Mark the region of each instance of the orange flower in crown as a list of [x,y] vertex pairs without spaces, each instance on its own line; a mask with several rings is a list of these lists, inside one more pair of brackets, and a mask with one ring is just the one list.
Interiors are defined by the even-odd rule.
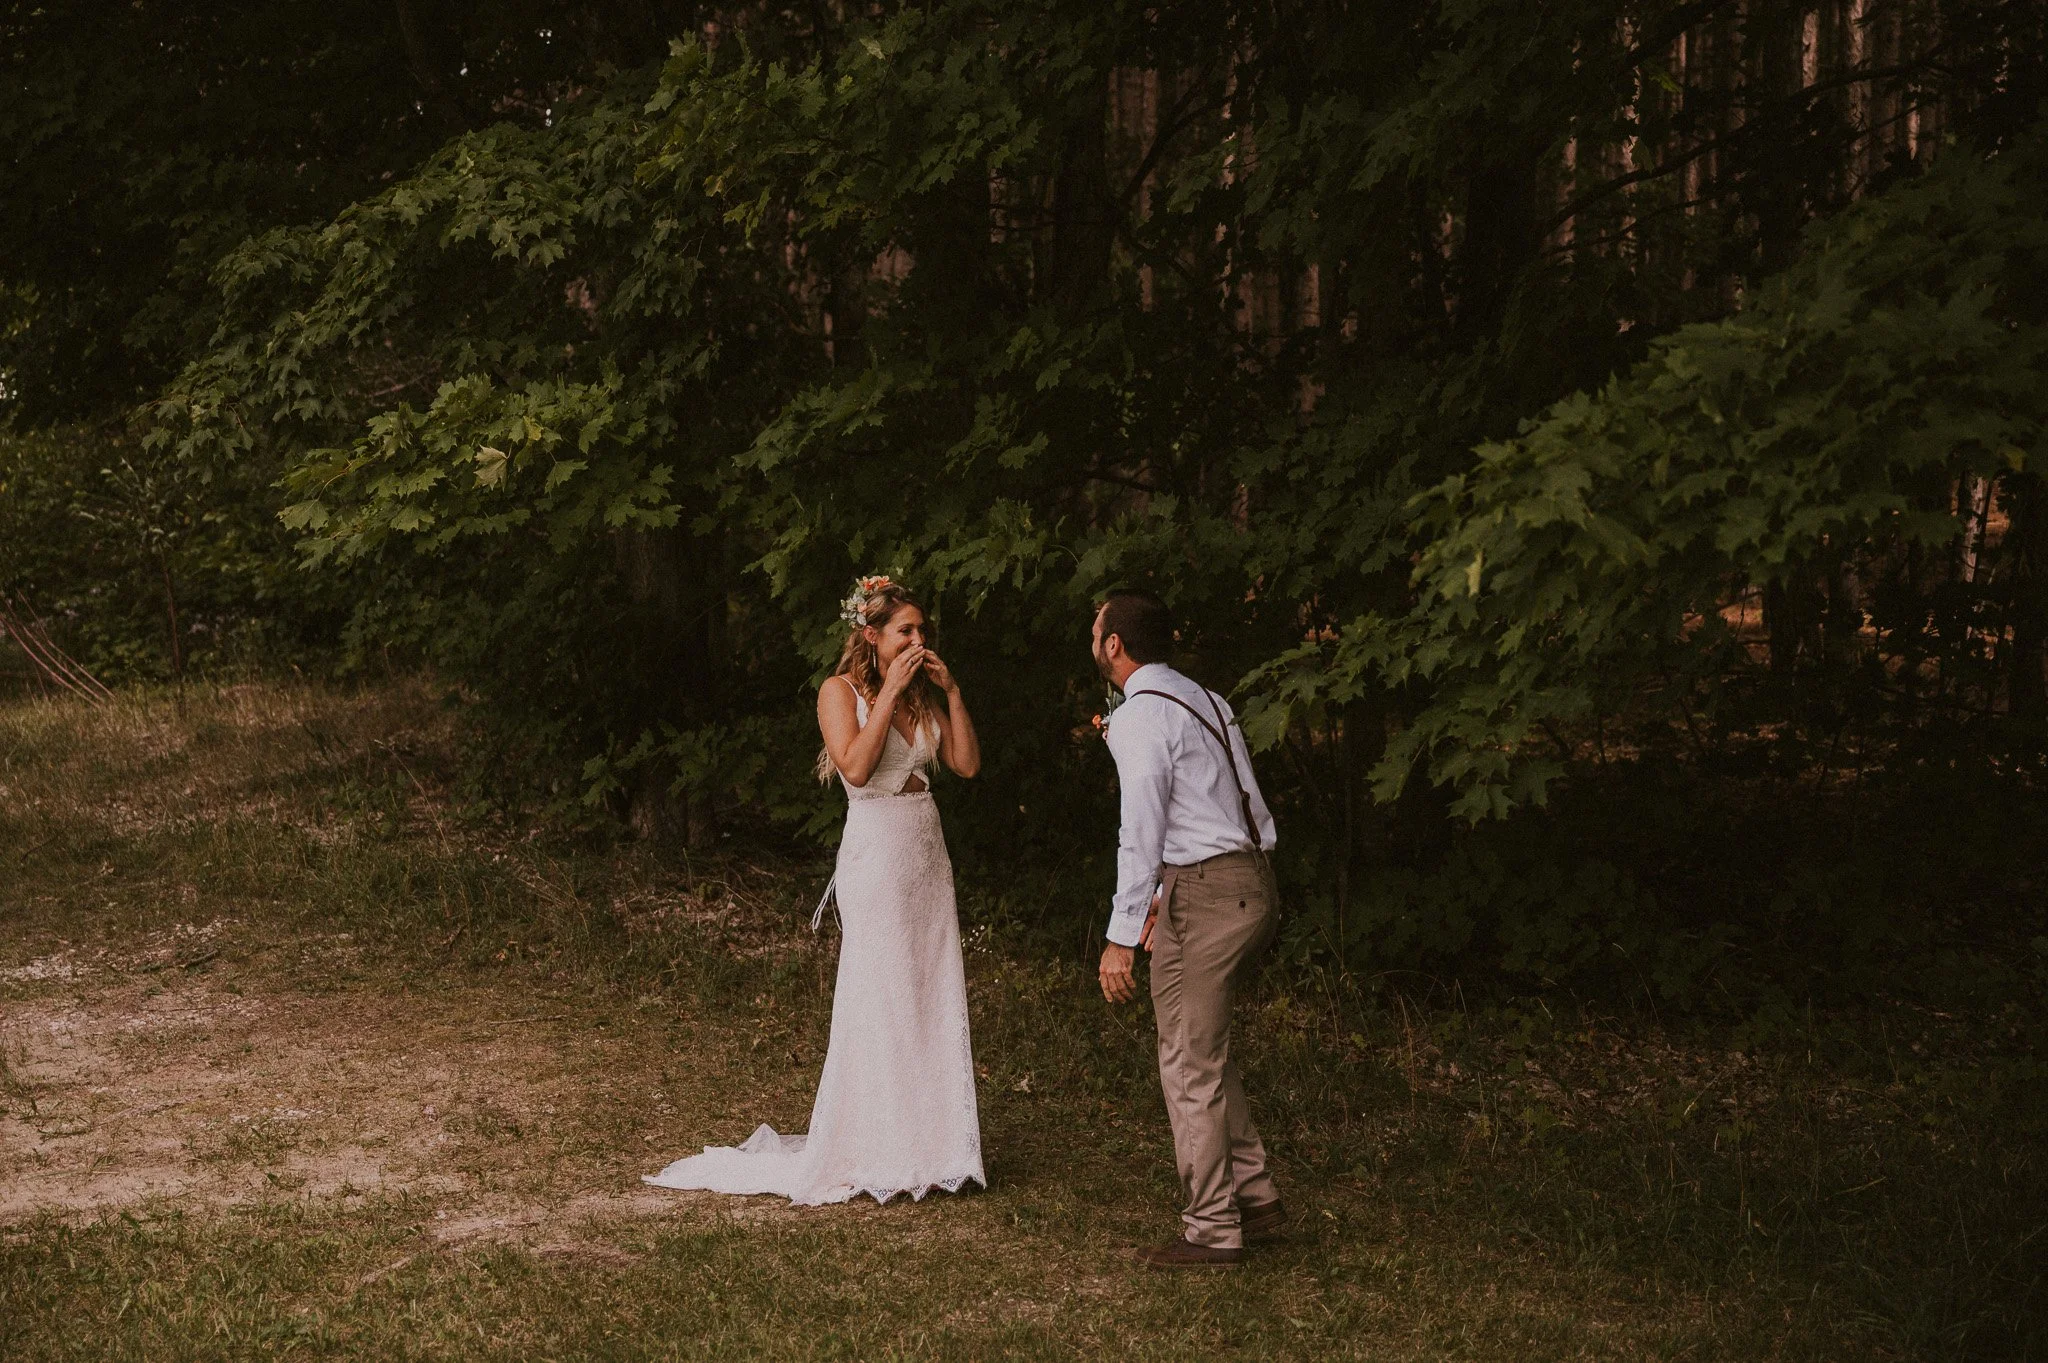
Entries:
[[889,576],[877,574],[862,577],[857,580],[853,593],[841,602],[841,619],[852,628],[857,630],[865,626],[867,609],[877,593],[893,585]]

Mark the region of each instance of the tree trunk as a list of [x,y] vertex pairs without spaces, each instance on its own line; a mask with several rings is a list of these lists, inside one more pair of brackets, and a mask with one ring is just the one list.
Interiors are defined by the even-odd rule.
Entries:
[[1107,172],[1107,136],[1109,81],[1105,77],[1097,86],[1064,132],[1059,163],[1052,184],[1052,226],[1043,289],[1066,318],[1078,316],[1095,300],[1107,279],[1116,217]]
[[1853,666],[1862,646],[1862,630],[1865,620],[1861,599],[1860,585],[1853,569],[1845,562],[1837,561],[1829,566],[1826,575],[1827,592],[1821,619],[1821,631],[1827,659],[1831,664],[1842,667]]
[[1462,238],[1456,259],[1458,325],[1468,333],[1491,333],[1499,324],[1520,273],[1533,258],[1541,243],[1535,227],[1536,155],[1480,166],[1470,177]]
[[[641,723],[649,728],[664,720],[685,731],[715,721],[723,712],[722,662],[725,636],[724,545],[720,539],[691,537],[681,527],[625,531],[616,540],[617,561],[644,644],[635,657],[655,674],[642,680],[645,699]],[[641,767],[628,794],[627,822],[637,835],[655,841],[683,841],[694,848],[711,845],[719,833],[711,791],[674,792],[676,769],[671,760],[656,758]]]
[[2035,475],[2008,475],[2002,486],[2010,519],[2005,542],[2008,586],[2005,594],[2011,633],[2004,661],[2010,713],[2016,717],[2037,721],[2048,714],[2048,688],[2044,688],[2043,669],[2044,646],[2048,641],[2048,543],[2048,492]]
[[1775,675],[1788,676],[1795,670],[1800,655],[1815,656],[1818,652],[1820,615],[1817,594],[1804,579],[1795,577],[1786,581],[1766,584],[1763,597],[1763,613],[1769,644],[1770,669]]
[[827,285],[823,314],[826,337],[825,346],[828,359],[835,367],[859,367],[865,362],[861,336],[867,318],[865,266],[857,261],[853,266],[834,270]]
[[159,550],[159,564],[162,576],[166,602],[171,663],[174,679],[182,682],[184,669],[176,599],[167,553]]
[[1335,942],[1340,959],[1348,964],[1356,875],[1360,863],[1377,860],[1384,833],[1384,816],[1365,787],[1366,775],[1383,755],[1386,742],[1386,715],[1381,703],[1376,698],[1353,702],[1341,712],[1338,761],[1343,803],[1342,849],[1337,868]]

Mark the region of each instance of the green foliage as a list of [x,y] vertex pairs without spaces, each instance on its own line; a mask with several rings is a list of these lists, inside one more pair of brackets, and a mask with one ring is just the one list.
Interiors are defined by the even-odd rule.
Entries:
[[[1178,609],[1190,670],[1241,697],[1283,827],[1285,871],[1324,948],[1363,964],[1382,951],[1572,977],[1686,916],[1626,849],[1551,871],[1477,846],[1451,854],[1443,815],[1506,815],[1608,752],[1735,779],[1910,765],[1934,750],[2020,752],[2048,706],[2045,496],[2022,458],[2039,438],[2037,113],[2039,6],[2019,2],[1892,18],[1880,51],[1788,4],[1288,7],[947,0],[847,14],[740,8],[680,17],[656,6],[399,6],[441,32],[424,46],[347,4],[320,17],[331,41],[265,66],[270,18],[190,18],[185,47],[115,107],[112,55],[169,43],[149,6],[95,28],[35,8],[4,10],[34,101],[15,110],[23,209],[0,212],[0,290],[9,301],[0,372],[22,429],[141,402],[135,488],[177,489],[201,515],[179,552],[296,539],[306,600],[348,599],[347,666],[432,664],[470,718],[478,796],[708,840],[754,824],[829,837],[834,794],[810,784],[809,687],[839,645],[835,604],[856,572],[890,570],[927,596],[989,741],[985,780],[947,794],[949,833],[969,875],[1060,867],[1062,904],[1095,919],[1108,871],[1073,854],[1109,841],[1111,767],[1085,727],[1098,688],[1084,646],[1089,602],[1113,581],[1151,583]],[[85,270],[77,294],[32,235],[58,208],[124,268]],[[126,129],[107,179],[71,195],[50,172],[113,120]],[[121,366],[64,368],[65,347],[120,333]],[[294,85],[267,137],[243,113],[279,80]],[[381,63],[413,81],[342,92],[332,77]],[[51,113],[72,71],[102,120]],[[151,123],[202,84],[197,122]],[[1675,996],[1706,968],[1681,952],[1668,966]]]
[[[280,467],[238,439],[203,454],[136,443],[126,418],[214,339],[223,311],[213,272],[223,254],[283,224],[324,220],[407,173],[455,133],[488,119],[541,128],[551,99],[627,58],[674,17],[630,0],[581,9],[560,4],[290,0],[254,7],[152,1],[111,7],[0,3],[0,10],[0,345],[0,527],[0,586],[27,591],[71,649],[113,676],[168,676],[177,658],[314,666],[333,653],[341,600],[361,594],[361,580],[296,572],[271,487]],[[180,617],[178,648],[170,644],[171,601]]]
[[208,276],[222,254],[278,225],[326,219],[413,169],[454,133],[487,121],[544,126],[552,100],[608,69],[631,64],[679,18],[668,6],[621,0],[586,7],[549,0],[321,0],[234,7],[170,0],[113,6],[65,6],[12,0],[0,4],[0,148],[0,242],[0,414],[35,425],[107,419],[146,398],[208,341],[221,315]]
[[88,429],[68,428],[34,435],[0,436],[0,588],[26,602],[88,667],[108,681],[164,679],[187,670],[268,666],[278,655],[312,657],[324,648],[347,611],[338,602],[347,582],[307,578],[294,564],[289,533],[269,516],[268,490],[231,470],[214,479],[201,466],[162,457],[128,439]]
[[[1828,585],[1830,663],[1895,689],[1902,702],[1953,685],[1958,669],[2011,629],[2039,593],[2024,561],[2048,405],[2048,299],[2039,286],[2048,252],[2043,143],[2037,139],[1990,159],[1957,154],[1931,173],[1819,226],[1803,263],[1754,292],[1732,318],[1689,326],[1654,344],[1651,357],[1597,394],[1566,398],[1514,439],[1481,446],[1474,469],[1450,477],[1411,503],[1411,530],[1420,547],[1407,611],[1359,619],[1332,646],[1300,649],[1269,671],[1279,701],[1260,718],[1270,737],[1298,706],[1355,696],[1371,686],[1427,687],[1427,699],[1390,742],[1376,773],[1382,796],[1397,795],[1416,764],[1459,792],[1455,812],[1478,819],[1542,797],[1573,752],[1559,736],[1595,717],[1654,711],[1709,724],[1750,657],[1725,612],[1744,592]],[[1983,564],[1979,618],[1945,632],[1932,596],[1942,578],[1913,568],[1957,555],[1975,509],[1969,489],[1994,481],[2016,520],[2005,565]],[[1870,606],[1888,613],[1865,634]]]
[[[1328,881],[1307,883],[1288,931],[1295,955],[1351,960],[1392,989],[1460,979],[1475,998],[1487,979],[1510,988],[1629,1000],[1654,1009],[1746,1015],[1811,1001],[1906,997],[1933,1007],[1993,1010],[2037,987],[2031,937],[2042,921],[2021,887],[2048,848],[2048,833],[2030,777],[1984,764],[1826,788],[1813,779],[1770,780],[1726,762],[1679,769],[1641,761],[1599,767],[1561,785],[1546,807],[1472,825],[1392,824],[1374,837],[1377,864],[1342,891]],[[1908,975],[1897,969],[1906,958],[1921,963]]]

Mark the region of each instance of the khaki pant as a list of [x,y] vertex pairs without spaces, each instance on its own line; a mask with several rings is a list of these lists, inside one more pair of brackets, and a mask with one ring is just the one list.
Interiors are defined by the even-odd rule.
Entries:
[[1174,1138],[1178,1170],[1187,1202],[1183,1215],[1188,1241],[1206,1246],[1241,1247],[1239,1207],[1273,1201],[1280,1195],[1266,1169],[1265,1151],[1250,1116],[1238,1072],[1228,1053],[1233,993],[1245,967],[1271,936],[1278,911],[1267,862],[1247,852],[1226,854],[1189,867],[1163,867],[1163,904],[1153,935],[1151,983],[1158,1037],[1160,1075]]

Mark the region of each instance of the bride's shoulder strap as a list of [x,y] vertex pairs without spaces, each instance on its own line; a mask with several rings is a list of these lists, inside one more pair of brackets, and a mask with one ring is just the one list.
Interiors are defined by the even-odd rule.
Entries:
[[868,707],[866,698],[850,678],[840,673],[836,673],[826,681],[840,680],[852,695],[855,703],[858,723],[865,724]]

